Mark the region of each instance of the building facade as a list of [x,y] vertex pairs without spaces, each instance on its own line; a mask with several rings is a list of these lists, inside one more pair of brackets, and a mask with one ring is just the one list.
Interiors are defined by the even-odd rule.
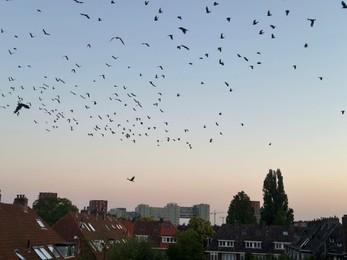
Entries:
[[149,205],[145,204],[140,204],[135,208],[135,212],[139,213],[143,217],[151,217],[157,220],[163,219],[168,220],[176,226],[178,226],[180,218],[191,218],[195,216],[203,218],[205,220],[210,221],[210,205],[206,204],[198,204],[191,207],[182,207],[175,203],[169,203],[163,207],[153,207]]

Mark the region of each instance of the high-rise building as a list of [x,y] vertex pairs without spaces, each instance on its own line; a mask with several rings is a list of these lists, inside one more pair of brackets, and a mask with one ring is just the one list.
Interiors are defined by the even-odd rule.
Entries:
[[91,214],[94,214],[107,213],[107,209],[108,201],[104,200],[90,200],[89,203],[89,210]]
[[38,199],[51,198],[57,198],[58,196],[58,194],[53,192],[40,192],[38,198]]
[[194,216],[200,217],[210,222],[210,205],[206,204],[198,204],[191,207],[182,207],[174,203],[169,203],[164,207],[152,207],[146,204],[140,204],[135,208],[135,212],[139,213],[142,216],[151,217],[157,220],[163,219],[164,220],[168,220],[172,222],[175,226],[179,225],[180,218],[190,218]]

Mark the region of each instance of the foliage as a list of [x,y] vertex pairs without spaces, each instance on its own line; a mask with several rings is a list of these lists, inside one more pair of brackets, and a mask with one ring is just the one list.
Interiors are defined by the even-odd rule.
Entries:
[[246,252],[245,256],[245,260],[254,260],[255,259],[254,255],[250,252]]
[[228,211],[228,214],[226,219],[226,223],[233,224],[256,224],[257,220],[255,216],[254,209],[251,204],[250,198],[248,196],[244,191],[241,191],[233,197],[233,199],[230,204]]
[[113,248],[111,248],[107,251],[107,255],[106,259],[133,260],[166,260],[167,258],[163,250],[157,250],[152,248],[150,242],[144,241],[139,241],[135,239],[130,239],[125,243],[120,243],[116,244]]
[[52,225],[55,223],[66,214],[69,212],[74,212],[78,211],[77,207],[74,205],[72,203],[69,199],[65,198],[46,197],[41,199],[36,200],[33,204],[33,209],[47,224]]
[[268,225],[286,225],[291,224],[294,220],[294,212],[292,208],[288,208],[288,199],[286,194],[284,190],[283,178],[280,170],[278,169],[274,171],[270,169],[264,181],[263,186],[263,199],[264,201],[263,206],[261,209],[261,220]]
[[195,216],[190,219],[188,223],[188,230],[194,230],[198,235],[200,240],[204,246],[206,245],[208,237],[210,237],[214,232],[214,231],[211,225],[210,221],[208,221],[200,217]]
[[189,229],[189,230],[176,233],[176,243],[168,245],[167,254],[169,260],[205,260],[204,251],[204,247],[202,241],[201,243],[201,238],[197,231],[193,230],[194,229]]

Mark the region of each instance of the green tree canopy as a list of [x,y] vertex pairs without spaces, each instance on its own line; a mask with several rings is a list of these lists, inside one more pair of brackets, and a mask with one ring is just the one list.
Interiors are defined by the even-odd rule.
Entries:
[[118,243],[107,251],[107,259],[130,260],[163,260],[167,259],[164,250],[157,250],[153,249],[150,242],[144,241],[139,241],[135,239],[130,239],[125,243]]
[[234,196],[232,201],[231,202],[228,210],[228,214],[226,219],[226,223],[233,224],[256,224],[257,221],[255,215],[254,208],[252,207],[250,199],[247,194],[243,191],[241,191]]
[[189,229],[189,230],[176,233],[176,243],[168,245],[167,254],[169,260],[202,260],[206,259],[204,255],[204,247],[201,241],[201,238],[197,231],[193,230],[194,229]]
[[263,206],[261,209],[261,220],[268,225],[286,225],[291,224],[294,220],[294,210],[288,207],[288,199],[286,194],[284,190],[283,178],[280,170],[278,169],[275,171],[270,169],[264,181],[263,186]]
[[66,214],[69,212],[73,211],[74,212],[78,211],[77,207],[74,205],[72,203],[69,199],[65,198],[46,197],[41,199],[36,200],[33,204],[33,209],[45,222],[51,226],[55,223]]
[[208,237],[210,237],[214,232],[214,231],[211,225],[210,221],[208,221],[200,217],[195,216],[190,219],[188,223],[188,230],[193,230],[198,233],[199,238],[202,243],[202,245],[206,245]]

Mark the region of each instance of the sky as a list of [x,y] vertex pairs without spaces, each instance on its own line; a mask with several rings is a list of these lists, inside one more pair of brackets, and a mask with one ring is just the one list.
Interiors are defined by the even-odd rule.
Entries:
[[[102,0],[31,0],[0,0],[0,186],[3,202],[11,204],[18,193],[28,196],[30,206],[37,199],[39,192],[57,192],[59,197],[69,198],[80,210],[89,204],[89,200],[107,200],[109,208],[124,207],[131,212],[140,203],[161,207],[172,201],[184,207],[207,202],[212,211],[219,212],[217,222],[225,216],[233,196],[242,190],[253,200],[263,201],[262,192],[263,182],[270,169],[281,169],[290,207],[294,209],[295,220],[307,220],[328,216],[341,216],[347,213],[346,201],[347,193],[347,112],[347,93],[345,73],[347,66],[347,10],[336,0],[220,0],[216,2],[201,0],[150,1]],[[19,102],[30,106],[14,113]],[[135,182],[127,181],[134,175]]]

